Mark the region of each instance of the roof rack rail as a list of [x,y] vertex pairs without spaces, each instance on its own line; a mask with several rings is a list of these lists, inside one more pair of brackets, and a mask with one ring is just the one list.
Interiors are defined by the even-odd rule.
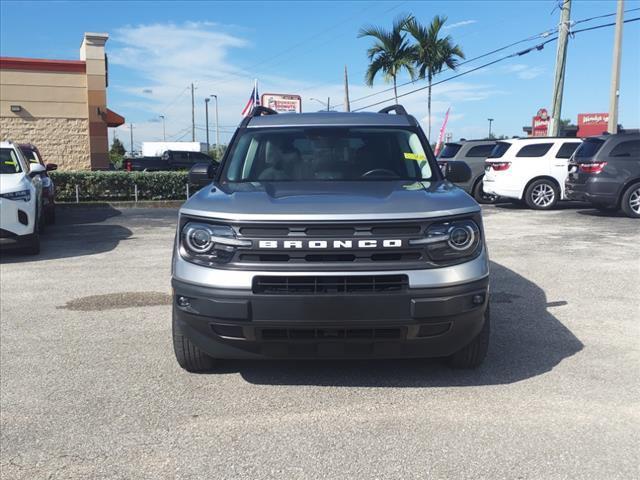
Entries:
[[399,104],[395,104],[384,108],[379,111],[378,113],[387,113],[394,112],[398,115],[403,115],[408,116],[408,114],[406,110],[403,106]]
[[258,106],[254,107],[250,115],[250,117],[252,117],[264,115],[273,115],[278,114],[278,112],[274,110],[267,107],[261,106]]

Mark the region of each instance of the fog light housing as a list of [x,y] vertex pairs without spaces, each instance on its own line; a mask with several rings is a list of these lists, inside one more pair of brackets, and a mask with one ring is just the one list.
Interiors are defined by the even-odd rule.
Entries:
[[179,307],[185,308],[190,307],[190,299],[187,297],[182,296],[178,296],[177,299],[177,303]]

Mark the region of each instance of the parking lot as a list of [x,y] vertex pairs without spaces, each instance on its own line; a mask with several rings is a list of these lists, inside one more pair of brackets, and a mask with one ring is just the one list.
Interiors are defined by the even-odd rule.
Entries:
[[640,222],[621,216],[607,216],[589,208],[562,207],[551,212],[536,212],[509,205],[485,207],[485,223],[492,262],[492,342],[486,363],[476,371],[454,371],[433,360],[325,362],[225,362],[217,374],[194,375],[182,371],[175,362],[170,335],[170,258],[176,218],[175,209],[61,208],[58,222],[43,238],[42,253],[35,258],[4,254],[1,267],[1,478],[37,479],[110,478],[289,478],[486,478],[525,479],[558,478],[630,479],[639,477],[640,394]]

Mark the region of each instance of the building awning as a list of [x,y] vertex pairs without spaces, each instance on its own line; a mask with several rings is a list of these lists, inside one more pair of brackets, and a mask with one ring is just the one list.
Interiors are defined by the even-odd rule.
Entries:
[[107,108],[106,121],[108,127],[117,127],[123,125],[125,122],[125,118],[113,111]]

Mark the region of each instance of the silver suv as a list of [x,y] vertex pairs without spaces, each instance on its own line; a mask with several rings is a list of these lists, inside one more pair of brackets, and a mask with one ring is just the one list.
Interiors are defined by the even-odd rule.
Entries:
[[172,266],[173,304],[173,344],[179,365],[191,372],[212,370],[220,358],[281,358],[447,357],[452,366],[466,368],[478,366],[486,355],[489,338],[489,264],[479,204],[452,183],[469,181],[469,167],[462,162],[448,161],[444,176],[417,121],[398,104],[376,113],[334,113],[282,114],[257,106],[250,117],[244,119],[234,135],[219,168],[206,164],[194,166],[190,174],[191,183],[205,185],[180,208]]

